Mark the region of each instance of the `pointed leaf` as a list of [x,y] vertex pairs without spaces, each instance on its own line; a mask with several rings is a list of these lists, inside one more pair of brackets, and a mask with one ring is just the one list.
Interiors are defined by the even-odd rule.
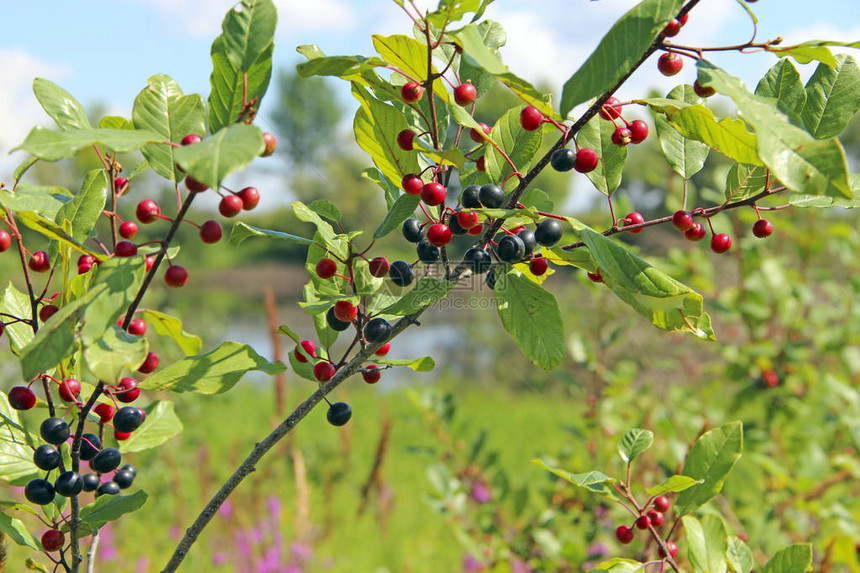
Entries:
[[17,213],[19,223],[23,222],[26,226],[35,231],[52,240],[59,241],[63,247],[68,247],[83,254],[90,255],[100,261],[106,259],[105,255],[91,250],[82,243],[78,241],[68,232],[54,222],[54,221],[30,211]]
[[767,169],[763,167],[744,164],[735,164],[730,169],[727,175],[725,194],[726,200],[730,202],[739,201],[753,196],[764,190],[768,180],[768,174]]
[[404,221],[413,215],[421,200],[420,196],[408,194],[404,193],[398,197],[394,203],[390,208],[374,233],[374,239],[380,239],[401,226]]
[[793,124],[803,127],[800,117],[807,99],[807,95],[798,71],[788,60],[781,60],[771,68],[758,84],[755,91],[756,95],[777,99],[777,108],[791,118]]
[[[93,534],[110,521],[115,521],[124,515],[135,511],[142,507],[147,500],[147,493],[140,490],[130,495],[119,495],[115,496],[107,495],[99,497],[92,503],[81,508],[80,515],[82,529]],[[61,529],[65,532],[69,531],[67,522]]]
[[777,552],[768,562],[763,569],[761,573],[803,573],[812,569],[812,557],[813,557],[811,545],[807,544],[793,544]]
[[653,432],[643,429],[635,428],[627,431],[621,439],[618,446],[618,451],[623,461],[629,465],[632,460],[645,451],[652,445],[654,438]]
[[229,242],[234,246],[240,244],[249,238],[256,237],[264,237],[272,239],[277,239],[286,240],[306,245],[310,245],[314,244],[313,240],[283,232],[260,228],[241,222],[237,222],[232,226]]
[[182,423],[176,415],[174,409],[174,402],[160,400],[152,403],[145,407],[146,417],[142,425],[126,440],[120,442],[119,449],[121,453],[136,452],[159,446],[180,433],[183,428]]
[[351,56],[336,56],[328,57],[315,45],[301,45],[297,47],[297,51],[306,57],[310,61],[297,65],[299,77],[310,77],[315,75],[326,76],[334,76],[351,79],[366,70],[371,70],[376,67],[385,66],[386,62],[382,59],[377,57]]
[[[114,257],[98,265],[95,279],[85,297],[81,299],[87,302],[82,315],[84,325],[79,334],[84,344],[90,344],[99,339],[110,328],[115,325],[118,318],[124,313],[142,285],[145,273],[145,257],[118,258]],[[92,293],[104,287],[97,295]]]
[[49,161],[54,161],[75,155],[79,150],[96,145],[109,151],[122,152],[132,151],[151,143],[163,143],[165,139],[158,134],[147,130],[103,129],[95,129],[89,128],[63,132],[57,132],[46,129],[40,126],[35,126],[30,132],[23,143],[12,150],[24,150],[37,157]]
[[860,71],[853,57],[841,54],[836,57],[836,65],[832,67],[820,63],[805,87],[807,98],[801,114],[807,130],[817,139],[826,139],[835,137],[843,131],[860,107]]
[[564,470],[553,468],[548,465],[540,459],[532,459],[531,463],[540,467],[576,486],[610,499],[620,499],[619,495],[611,485],[618,481],[598,471],[594,471],[577,474],[572,474]]
[[265,146],[260,129],[254,126],[242,124],[234,124],[217,132],[200,143],[176,149],[174,156],[179,165],[193,178],[213,188],[217,188],[227,175],[244,167],[260,154],[264,150]]
[[619,146],[612,143],[611,138],[615,128],[612,122],[604,120],[596,115],[581,129],[577,136],[577,143],[581,146],[595,150],[600,158],[597,169],[585,174],[601,193],[610,196],[617,190],[621,181],[623,168],[627,158],[627,146]]
[[33,82],[33,90],[37,99],[45,111],[57,124],[63,130],[72,130],[90,128],[91,125],[81,104],[68,92],[47,79],[35,78]]
[[[73,238],[78,242],[83,244],[95,227],[104,209],[109,191],[109,183],[107,175],[103,169],[96,169],[88,173],[80,190],[71,201],[64,204],[58,211],[54,220],[61,228],[67,220],[71,225]],[[49,251],[52,261],[58,249],[55,243]]]
[[396,366],[405,366],[416,372],[427,372],[432,371],[435,367],[435,362],[429,355],[418,359],[377,359],[373,361],[377,364]]
[[[10,281],[7,287],[0,297],[0,312],[24,319],[32,319],[31,301],[28,295],[17,290]],[[16,322],[12,324],[4,324],[4,332],[8,337],[10,348],[14,354],[18,355],[22,349],[32,341],[34,334],[32,327],[28,323]]]
[[[664,116],[655,114],[655,125],[657,134],[664,157],[673,170],[683,178],[688,179],[701,170],[708,156],[710,148],[700,141],[683,136]],[[684,84],[675,88],[668,93],[667,98],[682,101],[692,105],[702,105],[702,99],[696,94],[691,85]]]
[[649,496],[654,496],[663,495],[667,493],[677,493],[685,490],[704,481],[705,480],[697,480],[688,476],[680,475],[673,475],[662,484],[647,489],[646,492]]
[[692,516],[687,515],[682,518],[688,544],[688,556],[695,571],[699,571],[711,573],[726,573],[726,554],[728,547],[728,538],[725,525],[720,517],[713,515],[706,515],[702,518],[701,522]]
[[148,351],[148,344],[145,337],[136,336],[124,331],[115,324],[111,324],[109,328],[97,339],[91,341],[83,347],[83,356],[86,366],[96,379],[113,384],[117,384],[125,370],[136,371],[146,359]]
[[73,198],[72,194],[64,188],[51,186],[34,186],[20,183],[14,193],[7,189],[0,189],[0,206],[15,213],[23,211],[32,211],[50,220],[54,220],[59,209]]
[[227,13],[222,24],[223,31],[222,36],[227,56],[234,67],[242,72],[247,72],[267,49],[269,45],[273,40],[277,21],[277,11],[274,4],[271,0],[243,0]]
[[730,536],[726,558],[729,565],[734,573],[750,573],[755,566],[755,564],[751,550],[742,540],[734,536]]
[[676,510],[680,515],[684,515],[696,509],[709,501],[720,492],[728,475],[741,455],[743,448],[743,431],[741,422],[732,422],[709,431],[702,435],[692,447],[683,468],[682,473],[695,479],[701,479],[705,481],[680,493],[676,501]]
[[[266,49],[246,71],[236,68],[231,62],[225,47],[223,36],[219,36],[212,44],[211,53],[213,69],[210,79],[211,91],[208,99],[209,111],[209,133],[215,133],[238,120],[243,110],[243,103],[257,101],[257,107],[266,92],[272,75],[272,55],[275,42],[270,42]],[[248,99],[243,101],[244,96]]]
[[24,523],[20,520],[12,517],[0,511],[0,532],[6,535],[14,542],[19,545],[27,547],[40,552],[42,549],[41,543],[28,531]]
[[440,280],[428,277],[422,277],[415,284],[411,290],[394,304],[380,311],[381,314],[401,316],[405,316],[416,312],[446,297],[447,295],[457,284],[456,282]]
[[[372,36],[374,47],[384,60],[407,74],[420,83],[427,79],[428,67],[428,50],[427,45],[409,36],[401,35],[383,36],[376,34]],[[441,81],[434,81],[434,92],[447,104],[450,100],[450,95]],[[437,73],[434,67],[433,73]]]
[[[522,128],[519,118],[520,108],[511,108],[497,122],[490,133],[490,137],[509,158],[520,173],[525,174],[529,167],[532,159],[540,148],[542,137],[541,130],[527,131]],[[512,174],[513,170],[508,162],[496,148],[492,146],[487,148],[485,155],[486,173],[492,182],[500,184]]]

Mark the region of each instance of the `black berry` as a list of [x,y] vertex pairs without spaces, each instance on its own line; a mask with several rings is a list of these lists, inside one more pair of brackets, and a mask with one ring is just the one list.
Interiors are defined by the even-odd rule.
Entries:
[[514,263],[522,260],[525,255],[525,244],[517,235],[507,235],[497,242],[496,253],[503,262]]
[[460,202],[464,208],[478,208],[482,207],[480,199],[480,187],[476,185],[470,185],[464,189],[461,195]]
[[490,289],[494,289],[496,282],[495,267],[489,270],[486,275],[485,280],[487,285]]
[[55,497],[54,487],[50,482],[44,479],[38,478],[32,480],[25,485],[25,496],[29,501],[38,505],[46,505],[52,502]]
[[107,473],[117,468],[121,461],[121,455],[119,451],[113,448],[105,448],[98,453],[90,462],[89,464],[92,469],[99,473]]
[[134,480],[135,476],[131,471],[127,470],[118,470],[114,475],[113,481],[117,484],[120,489],[126,489],[132,485]]
[[327,414],[327,419],[329,423],[335,426],[343,426],[351,419],[352,413],[351,407],[346,402],[339,402],[331,404]]
[[391,332],[391,326],[389,322],[381,317],[377,317],[370,320],[364,328],[364,336],[367,341],[371,343],[378,343],[385,342],[388,338]]
[[91,473],[87,473],[82,477],[83,483],[83,490],[89,492],[96,491],[101,482],[97,474]]
[[452,215],[448,222],[448,226],[454,235],[464,235],[468,233],[468,229],[463,228],[460,224],[457,216]]
[[47,471],[55,469],[59,466],[61,459],[61,455],[57,448],[52,445],[44,444],[37,447],[34,453],[33,461],[36,466],[41,469]]
[[405,287],[411,284],[414,279],[414,273],[410,265],[404,261],[394,261],[391,265],[389,272],[389,276],[395,285],[401,287]]
[[121,467],[119,471],[127,471],[131,472],[132,476],[136,477],[136,469],[133,465],[129,464],[126,464]]
[[79,473],[72,471],[66,471],[58,476],[55,482],[54,487],[57,494],[66,497],[70,497],[79,494],[83,489],[83,479]]
[[562,238],[563,232],[562,224],[558,219],[548,218],[538,223],[535,232],[535,237],[538,243],[546,247],[550,247],[558,242]]
[[422,240],[417,245],[417,255],[420,260],[425,263],[428,264],[435,262],[440,258],[440,249],[426,241]]
[[530,254],[534,249],[537,245],[537,240],[535,236],[535,232],[529,229],[524,229],[517,234],[524,244],[525,250],[525,254]]
[[336,331],[343,331],[350,327],[351,323],[342,321],[335,316],[334,311],[334,307],[331,307],[327,312],[326,316],[326,320],[329,327]]
[[138,409],[132,406],[125,406],[116,412],[113,419],[114,426],[117,431],[128,433],[132,432],[138,428],[143,422],[143,418]]
[[40,433],[44,441],[50,444],[58,445],[68,440],[70,433],[70,427],[64,420],[55,417],[51,417],[44,420],[40,427]]
[[103,483],[98,487],[97,492],[97,496],[106,495],[118,495],[120,492],[120,487],[116,482],[112,481],[108,481]]
[[576,152],[571,149],[563,148],[554,151],[550,158],[550,164],[556,171],[563,172],[570,171],[576,164]]
[[100,450],[102,446],[101,442],[97,435],[89,433],[82,435],[82,438],[80,448],[80,459],[84,461],[89,461],[93,459]]
[[479,198],[484,207],[491,208],[500,208],[503,204],[505,195],[503,190],[498,185],[492,184],[485,184],[480,189],[479,194]]
[[424,235],[421,223],[417,218],[409,218],[404,221],[401,228],[402,234],[406,240],[412,243],[417,243],[422,239]]
[[464,262],[471,267],[476,274],[482,274],[488,271],[491,266],[491,257],[487,252],[477,247],[472,247],[464,255]]

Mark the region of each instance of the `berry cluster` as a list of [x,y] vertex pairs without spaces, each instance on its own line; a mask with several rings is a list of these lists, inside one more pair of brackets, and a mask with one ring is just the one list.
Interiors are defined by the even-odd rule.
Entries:
[[[642,510],[631,526],[621,525],[617,528],[615,533],[618,541],[623,544],[630,544],[635,538],[636,529],[641,530],[647,530],[660,527],[664,521],[664,514],[670,508],[670,503],[667,497],[662,495],[656,497],[648,504]],[[668,540],[664,542],[668,549],[670,557],[674,559],[678,553],[678,546],[672,541]],[[661,558],[667,557],[662,547],[657,550]]]

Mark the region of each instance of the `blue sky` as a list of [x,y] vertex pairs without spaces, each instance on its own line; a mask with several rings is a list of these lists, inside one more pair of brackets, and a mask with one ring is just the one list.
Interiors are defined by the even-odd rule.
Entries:
[[[54,0],[28,0],[3,5],[5,25],[0,41],[0,69],[4,81],[0,96],[0,154],[20,142],[34,122],[50,125],[31,93],[33,77],[47,77],[72,92],[85,105],[97,101],[107,104],[113,112],[129,116],[133,98],[153,73],[173,75],[185,92],[208,94],[209,45],[220,30],[220,19],[233,2],[226,0],[129,0],[58,2]],[[485,15],[501,22],[508,31],[509,41],[501,53],[514,72],[534,82],[544,79],[559,87],[593,49],[614,20],[635,3],[631,0],[496,0]],[[379,0],[276,0],[280,14],[275,66],[289,66],[299,61],[294,46],[307,43],[317,43],[326,53],[371,53],[370,33],[408,33],[409,22],[392,1]],[[762,0],[752,5],[760,19],[759,39],[782,35],[788,42],[816,38],[860,40],[860,0],[822,0],[812,10],[807,0]],[[735,0],[702,0],[677,42],[710,45],[743,42],[752,28]],[[680,81],[693,81],[690,66],[677,78],[667,79],[657,75],[654,64],[645,64],[620,96],[635,97],[651,86],[665,91]],[[749,85],[777,60],[771,55],[763,54],[741,58],[736,55],[722,55],[714,60],[742,75]],[[20,160],[19,153],[12,156],[12,164]]]

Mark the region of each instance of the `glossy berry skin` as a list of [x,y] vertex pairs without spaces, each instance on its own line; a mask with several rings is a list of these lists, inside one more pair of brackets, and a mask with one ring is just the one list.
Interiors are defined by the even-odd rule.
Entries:
[[140,391],[137,381],[133,378],[129,377],[124,377],[119,381],[118,389],[115,393],[116,399],[124,403],[131,403],[139,397]]
[[9,390],[8,397],[10,404],[13,409],[22,411],[32,409],[35,405],[37,400],[34,392],[25,386],[16,386]]
[[112,481],[108,481],[101,484],[97,489],[97,496],[106,495],[118,495],[120,492],[120,487],[116,482]]
[[594,272],[587,272],[587,276],[590,281],[597,283],[603,283],[603,280],[602,275],[599,269],[598,269]]
[[459,200],[464,208],[481,208],[482,206],[480,199],[480,187],[476,185],[470,185],[464,189]]
[[421,198],[427,205],[432,206],[442,204],[445,200],[447,193],[447,189],[442,184],[435,182],[424,184],[420,193]]
[[397,143],[400,148],[405,151],[410,151],[414,149],[414,139],[416,134],[413,130],[409,129],[404,129],[398,133],[397,138]]
[[623,147],[628,145],[631,141],[631,131],[628,129],[623,127],[619,127],[612,133],[611,140],[614,145]]
[[479,224],[471,228],[467,231],[468,235],[473,236],[477,236],[482,234],[483,233],[484,225],[483,223],[479,223]]
[[209,189],[209,186],[195,179],[188,175],[185,179],[185,185],[189,192],[196,194],[201,193]]
[[653,503],[654,509],[659,512],[664,513],[669,510],[670,504],[669,499],[665,496],[661,495],[654,498]]
[[337,263],[333,259],[327,258],[323,258],[315,265],[315,271],[318,276],[323,279],[329,279],[333,277],[337,270]]
[[381,357],[387,355],[390,350],[391,346],[391,342],[386,342],[388,343],[383,344],[374,354]]
[[89,492],[96,491],[100,484],[101,483],[99,478],[96,474],[92,473],[88,473],[83,476],[83,491]]
[[138,368],[138,372],[146,374],[153,372],[157,367],[159,363],[159,357],[157,353],[149,351],[146,358],[141,366]]
[[329,327],[338,332],[343,331],[350,327],[351,323],[341,321],[335,316],[334,311],[334,307],[331,307],[327,312],[326,316],[326,320]]
[[453,233],[447,225],[440,223],[435,223],[428,228],[426,238],[430,244],[436,247],[443,247],[449,243],[453,235]]
[[120,441],[124,441],[130,438],[132,434],[128,432],[121,432],[118,430],[114,430],[114,437],[118,442]]
[[559,172],[566,172],[575,168],[577,159],[577,153],[573,150],[564,148],[554,151],[550,158],[550,163],[553,169]]
[[369,261],[368,266],[370,274],[374,277],[381,278],[387,275],[390,265],[388,259],[380,256]]
[[135,478],[136,476],[136,469],[133,465],[129,464],[126,464],[121,467],[119,471],[129,471]]
[[257,188],[253,187],[247,187],[240,190],[237,195],[242,201],[242,209],[248,211],[252,210],[260,203],[260,194]]
[[467,82],[459,85],[454,89],[454,98],[456,103],[461,106],[466,106],[471,104],[477,99],[477,88],[472,84]]
[[201,226],[199,233],[199,235],[202,241],[207,244],[214,244],[219,242],[223,235],[223,230],[221,225],[218,221],[212,220],[206,220]]
[[711,250],[717,254],[721,254],[727,252],[731,247],[732,242],[730,236],[724,233],[718,233],[713,236],[711,242]]
[[124,240],[117,243],[114,253],[116,256],[125,258],[130,257],[137,255],[137,246],[133,243],[129,241]]
[[12,243],[12,237],[8,232],[4,230],[0,230],[0,252],[3,252],[9,249]]
[[133,483],[135,476],[131,471],[121,469],[114,473],[113,481],[118,485],[120,489],[126,489],[130,487]]
[[145,257],[145,266],[146,272],[148,272],[153,268],[155,260],[155,255],[149,255]]
[[479,217],[478,213],[472,212],[458,212],[455,218],[460,227],[466,231],[479,223]]
[[649,519],[652,526],[657,527],[661,526],[664,521],[664,516],[661,512],[654,510],[650,510],[647,512],[647,516]]
[[[644,217],[640,213],[636,212],[632,212],[627,215],[625,225],[634,225],[644,223]],[[637,234],[639,233],[644,229],[640,228],[629,231],[632,234]]]
[[661,33],[666,37],[673,37],[677,35],[680,31],[682,27],[681,22],[677,19],[672,19],[666,26]]
[[55,305],[49,304],[40,308],[39,313],[39,318],[40,322],[45,322],[59,310]]
[[79,494],[83,488],[83,479],[79,473],[72,471],[66,471],[58,476],[54,484],[55,492],[61,496],[68,497]]
[[267,132],[263,132],[262,136],[265,146],[263,152],[259,155],[262,157],[267,157],[273,155],[276,150],[277,146],[277,138],[271,133]]
[[113,448],[104,448],[89,462],[90,468],[99,473],[107,473],[112,471],[118,467],[121,461],[121,455],[119,451]]
[[658,70],[665,76],[673,76],[679,73],[683,67],[683,61],[681,57],[675,53],[667,52],[660,56],[658,60]]
[[488,271],[492,264],[491,256],[485,251],[477,247],[473,247],[466,251],[463,257],[463,262],[467,264],[477,274],[482,274]]
[[[689,19],[689,12],[688,12],[678,19],[681,25],[682,26],[686,25]],[[752,0],[755,1],[757,0]]]
[[58,393],[61,399],[66,402],[75,402],[81,391],[81,385],[79,381],[70,377],[58,385]]
[[406,262],[401,260],[392,262],[389,272],[389,276],[391,280],[396,286],[405,287],[411,284],[414,280],[414,272],[410,265]]
[[635,525],[638,529],[642,530],[646,530],[651,526],[651,522],[650,518],[646,515],[640,515],[635,521]]
[[142,336],[146,334],[147,328],[146,322],[143,319],[137,318],[131,321],[128,328],[128,333],[137,336]]
[[48,481],[44,479],[36,478],[27,483],[25,487],[25,498],[32,503],[39,505],[46,505],[52,502],[55,497],[55,493],[53,485]]
[[335,317],[344,322],[350,322],[356,319],[358,312],[358,307],[348,300],[342,300],[335,303],[333,307]]
[[685,237],[689,240],[694,241],[699,241],[705,238],[706,234],[706,230],[703,224],[695,221],[691,228],[684,232]]
[[223,197],[220,202],[218,208],[221,215],[227,218],[232,218],[242,211],[243,207],[243,202],[241,198],[236,195],[228,194]]
[[65,543],[65,536],[60,530],[51,529],[44,533],[41,538],[41,543],[44,550],[48,552],[55,552],[61,549]]
[[611,97],[606,100],[599,113],[600,117],[607,120],[611,120],[619,117],[621,113],[621,107],[617,105],[621,102],[616,97]]
[[483,206],[489,208],[500,208],[504,204],[505,192],[497,185],[489,183],[482,186],[479,192],[479,199]]
[[423,179],[414,174],[406,174],[401,181],[401,186],[406,193],[414,195],[419,195],[424,185]]
[[694,92],[699,96],[703,98],[707,98],[712,96],[716,94],[716,89],[710,86],[706,87],[699,84],[698,80],[695,80],[693,86]]
[[361,373],[363,378],[366,383],[370,384],[374,384],[378,382],[381,378],[381,373],[376,365],[371,364],[366,366],[365,366]]
[[439,248],[425,240],[421,240],[417,245],[416,249],[419,260],[427,265],[435,262],[441,257],[441,252]]
[[629,544],[634,540],[635,536],[635,532],[632,528],[627,526],[621,525],[616,530],[616,537],[620,543],[625,544]]
[[649,131],[648,124],[641,120],[634,120],[628,127],[630,134],[630,143],[637,144],[641,143],[647,138]]
[[115,408],[111,404],[105,403],[99,403],[94,406],[92,411],[100,417],[100,423],[106,423],[112,420],[115,413]]
[[335,426],[343,426],[351,419],[352,413],[351,407],[346,402],[336,402],[330,406],[326,416],[329,423]]
[[61,460],[61,455],[58,449],[52,445],[46,444],[42,444],[36,448],[33,457],[33,462],[40,470],[49,471],[58,468]]
[[171,265],[165,273],[165,282],[169,287],[178,288],[184,286],[188,278],[187,270],[183,267],[178,265]]
[[576,154],[576,160],[574,168],[577,172],[584,173],[588,173],[592,171],[597,167],[599,160],[597,153],[593,150],[589,148],[580,148]]
[[507,235],[499,240],[495,248],[497,256],[504,262],[513,263],[521,261],[525,255],[525,245],[519,237],[515,235]]
[[480,131],[474,128],[470,129],[470,137],[474,143],[485,143],[485,138],[481,136],[481,131],[486,135],[490,134],[492,129],[490,126],[484,123],[479,123]]
[[676,230],[683,233],[693,227],[694,222],[690,212],[683,210],[677,210],[672,217],[672,223]]
[[126,406],[118,409],[113,418],[114,428],[122,432],[132,432],[138,428],[143,422],[143,417],[139,409],[132,406]]
[[372,344],[385,342],[390,336],[392,327],[388,321],[380,317],[372,318],[365,326],[364,331],[364,336],[367,341]]
[[137,234],[139,229],[137,224],[132,221],[124,221],[119,227],[119,234],[125,239],[130,239],[134,238]]
[[319,382],[323,383],[328,381],[334,376],[336,371],[333,365],[328,362],[321,361],[314,365],[313,372],[314,376]]
[[754,236],[758,238],[765,238],[769,236],[773,233],[773,224],[769,221],[765,219],[758,219],[754,224],[752,230]]
[[183,137],[180,143],[182,146],[186,146],[196,144],[202,142],[202,137],[196,133],[192,133],[187,135]]
[[557,243],[562,238],[563,232],[562,224],[559,220],[552,218],[547,218],[538,223],[535,230],[535,237],[538,244],[548,247],[550,247]]
[[401,98],[408,103],[414,103],[419,101],[423,97],[424,89],[421,85],[413,81],[409,81],[401,87]]
[[40,434],[43,440],[49,444],[57,445],[67,441],[70,435],[70,428],[67,422],[59,418],[53,417],[48,417],[40,424]]
[[[673,559],[677,557],[679,551],[677,545],[672,541],[666,541],[665,543],[670,555]],[[658,554],[662,559],[667,557],[664,550],[662,548],[658,548]]]
[[529,261],[529,269],[532,274],[536,276],[542,276],[547,272],[548,268],[548,262],[546,258],[540,257],[542,258],[536,258]]
[[485,156],[482,155],[476,160],[475,165],[476,169],[482,173],[486,171]]
[[150,224],[157,220],[161,214],[160,207],[154,200],[144,200],[139,202],[136,208],[136,216],[139,221],[144,224]]
[[536,108],[528,104],[520,113],[520,123],[522,128],[527,131],[534,131],[540,128],[544,120],[544,115]]
[[403,223],[401,227],[401,231],[404,237],[409,242],[416,243],[424,238],[424,232],[421,221],[415,218],[408,218]]
[[50,268],[50,261],[48,255],[45,251],[35,251],[31,256],[28,262],[28,265],[31,270],[39,273],[48,271]]
[[303,340],[296,348],[293,353],[296,360],[301,363],[305,363],[309,360],[305,356],[300,350],[299,346],[312,358],[316,358],[316,347],[313,341],[307,340]]

